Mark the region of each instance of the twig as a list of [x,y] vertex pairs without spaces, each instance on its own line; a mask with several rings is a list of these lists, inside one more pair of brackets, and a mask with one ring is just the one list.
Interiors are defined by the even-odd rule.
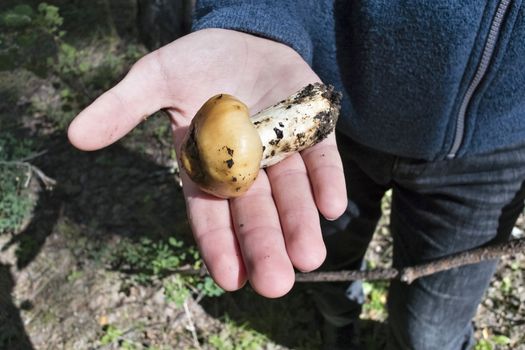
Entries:
[[332,271],[320,272],[300,273],[296,273],[295,278],[295,282],[337,282],[361,280],[366,280],[370,281],[396,279],[400,272],[394,268],[379,268],[367,271],[352,270]]
[[[359,280],[366,280],[370,281],[398,279],[408,284],[412,283],[416,279],[442,271],[465,265],[473,264],[489,260],[497,259],[505,255],[514,255],[525,250],[525,238],[513,239],[505,243],[495,244],[482,247],[455,254],[423,264],[414,266],[406,267],[400,270],[395,268],[379,268],[366,271],[352,270],[297,273],[295,277],[295,282],[339,282]],[[203,276],[207,274],[207,268],[195,269],[189,265],[181,268],[175,269],[169,272]]]
[[193,340],[194,346],[197,349],[201,349],[201,347],[197,336],[196,329],[196,328],[192,319],[191,313],[188,306],[187,301],[186,299],[183,304],[184,309],[186,316],[188,320],[188,324],[187,329],[191,332]]
[[[191,265],[185,265],[178,268],[166,268],[166,275],[171,274],[176,274],[176,273],[184,275],[197,275],[201,277],[207,276],[209,273],[205,266],[198,269],[193,268]],[[118,270],[126,274],[150,273],[151,273],[149,269],[143,269],[127,267],[123,267]]]
[[48,150],[43,150],[36,153],[30,155],[19,160],[19,161],[23,162],[27,162],[48,153]]
[[32,164],[27,163],[25,163],[30,165],[31,169],[37,176],[44,185],[47,190],[51,190],[56,184],[56,180],[53,179],[48,176],[40,169]]
[[28,162],[24,161],[0,161],[1,165],[13,166],[26,167],[28,171],[26,182],[24,183],[24,187],[28,187],[31,176],[34,173],[44,185],[47,190],[51,190],[55,186],[57,182],[52,178],[48,176],[40,169],[34,165]]
[[525,248],[525,239],[515,239],[507,242],[478,248],[460,253],[447,258],[439,259],[433,262],[403,269],[400,277],[401,281],[405,282],[409,284],[416,279],[425,276],[438,272],[465,265],[478,263],[484,261],[497,259],[504,255],[517,254],[515,253],[522,252]]
[[325,272],[296,273],[296,282],[338,282],[358,280],[386,280],[397,279],[408,284],[421,277],[427,276],[439,272],[461,266],[473,264],[484,261],[497,259],[505,255],[511,255],[525,250],[525,238],[511,240],[505,243],[491,245],[470,250],[432,261],[428,263],[404,268],[400,270],[395,268],[375,269],[368,271],[361,271],[351,270],[347,271]]

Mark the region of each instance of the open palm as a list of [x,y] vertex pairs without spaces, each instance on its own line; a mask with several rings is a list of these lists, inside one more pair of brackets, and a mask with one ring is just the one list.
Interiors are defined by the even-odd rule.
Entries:
[[[259,173],[257,180],[245,195],[231,200],[218,199],[201,191],[183,174],[183,186],[189,218],[194,236],[211,275],[220,286],[227,290],[237,290],[248,280],[257,292],[268,297],[278,297],[289,291],[294,281],[294,267],[302,271],[310,271],[320,266],[326,255],[319,224],[318,209],[327,219],[335,219],[346,209],[346,195],[342,166],[335,142],[336,138],[332,135],[323,142]],[[254,113],[281,100],[305,85],[320,80],[296,52],[282,44],[234,31],[213,29],[199,31],[179,39],[139,60],[121,82],[101,96],[77,116],[69,128],[69,137],[74,146],[84,150],[95,150],[111,144],[126,134],[149,115],[161,109],[167,110],[171,116],[175,142],[177,149],[195,112],[211,96],[220,93],[228,93],[241,99]]]

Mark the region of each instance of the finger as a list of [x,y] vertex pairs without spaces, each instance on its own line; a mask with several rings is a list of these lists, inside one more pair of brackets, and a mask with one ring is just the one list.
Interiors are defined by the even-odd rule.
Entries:
[[320,267],[326,256],[326,250],[323,242],[318,213],[307,172],[304,162],[299,154],[295,154],[285,160],[267,169],[267,173],[271,184],[273,196],[277,207],[286,243],[287,252],[294,266],[301,271],[310,271]]
[[317,206],[319,210],[327,220],[334,220],[344,213],[347,205],[347,201],[345,181],[341,158],[338,151],[334,132],[327,139],[301,153],[308,172]]
[[212,277],[219,286],[224,289],[230,291],[236,290],[242,287],[246,281],[246,273],[244,265],[232,224],[230,216],[228,201],[207,194],[198,189],[194,183],[183,172],[182,179],[184,184],[183,189],[185,194],[188,216],[194,237],[206,265]]
[[68,136],[72,144],[81,150],[95,150],[106,146],[118,140],[130,131],[139,123],[155,112],[169,103],[170,98],[166,88],[165,77],[162,68],[162,62],[159,58],[161,49],[144,57],[136,63],[121,82],[103,94],[79,114],[71,124],[68,131]]
[[287,253],[276,208],[272,198],[270,186],[265,172],[261,171],[252,187],[243,196],[230,200],[230,206],[240,248],[242,252],[244,262],[250,282],[255,291],[266,297],[279,297],[285,294],[292,288],[294,281],[294,270]]

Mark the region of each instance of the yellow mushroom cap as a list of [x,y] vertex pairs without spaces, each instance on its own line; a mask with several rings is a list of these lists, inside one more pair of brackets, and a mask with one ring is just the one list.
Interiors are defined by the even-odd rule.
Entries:
[[221,94],[212,97],[202,106],[195,116],[185,137],[181,151],[181,164],[192,180],[198,184],[201,189],[209,193],[222,198],[229,198],[239,196],[246,192],[256,178],[259,170],[263,152],[261,140],[257,131],[250,120],[249,111],[246,105],[231,95]]

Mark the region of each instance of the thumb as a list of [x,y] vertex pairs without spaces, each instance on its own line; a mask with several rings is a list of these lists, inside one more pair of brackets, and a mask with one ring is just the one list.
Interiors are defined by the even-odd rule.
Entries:
[[169,101],[166,86],[166,79],[163,74],[162,62],[159,58],[160,51],[156,51],[145,56],[136,63],[122,81],[99,97],[79,114],[69,126],[68,135],[70,142],[76,147],[82,150],[95,150],[107,146],[120,139],[150,115],[167,105]]

